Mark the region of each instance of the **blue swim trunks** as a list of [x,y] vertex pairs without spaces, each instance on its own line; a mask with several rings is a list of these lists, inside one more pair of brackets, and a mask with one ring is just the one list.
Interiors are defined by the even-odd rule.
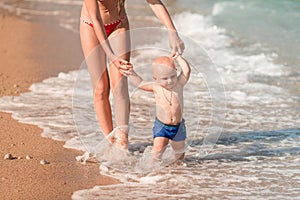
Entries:
[[183,119],[181,123],[177,125],[171,125],[165,124],[158,119],[156,117],[155,120],[153,130],[153,138],[160,137],[164,137],[177,142],[182,141],[186,139],[186,133],[185,120]]

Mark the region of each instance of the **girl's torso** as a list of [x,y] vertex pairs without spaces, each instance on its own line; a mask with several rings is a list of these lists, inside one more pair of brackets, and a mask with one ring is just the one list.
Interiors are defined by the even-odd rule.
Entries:
[[[104,24],[109,24],[114,22],[120,19],[126,15],[124,4],[124,1],[126,0],[97,0],[98,7],[101,15],[102,20]],[[91,19],[84,2],[83,5],[81,13],[81,17],[87,20],[91,21]]]

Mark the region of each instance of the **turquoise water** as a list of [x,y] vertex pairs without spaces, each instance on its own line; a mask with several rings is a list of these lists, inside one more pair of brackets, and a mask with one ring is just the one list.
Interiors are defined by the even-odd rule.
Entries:
[[[186,1],[182,0],[179,0],[175,2],[176,7],[193,12],[198,13],[212,17],[213,22],[218,26],[223,27],[228,31],[226,32],[236,38],[240,44],[238,45],[248,45],[254,43],[259,43],[262,47],[258,50],[272,51],[278,53],[279,57],[277,61],[285,63],[291,67],[293,71],[300,71],[300,53],[300,1],[294,0],[286,0],[282,1],[274,0],[268,0],[264,1],[256,0],[247,1],[243,0],[229,0],[225,1],[221,0],[201,0],[203,1],[193,0]],[[174,1],[170,1],[170,7]]]

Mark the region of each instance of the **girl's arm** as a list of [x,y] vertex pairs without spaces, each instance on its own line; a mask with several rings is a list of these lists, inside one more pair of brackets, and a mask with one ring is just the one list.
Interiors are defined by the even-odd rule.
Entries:
[[172,56],[174,56],[177,51],[180,54],[182,54],[185,47],[184,48],[184,44],[178,35],[175,27],[167,10],[163,3],[162,4],[161,0],[147,0],[148,3],[155,14],[165,27],[168,29],[170,46],[172,49]]

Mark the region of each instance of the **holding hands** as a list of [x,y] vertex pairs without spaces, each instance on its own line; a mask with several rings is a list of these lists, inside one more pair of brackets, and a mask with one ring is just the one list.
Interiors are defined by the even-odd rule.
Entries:
[[184,44],[180,37],[179,37],[177,32],[175,31],[173,31],[169,30],[169,41],[170,47],[172,50],[171,57],[173,57],[177,52],[180,56],[182,54],[185,48]]
[[[127,77],[135,74],[134,68],[132,64],[126,61],[121,64],[120,63],[119,69],[118,67],[120,73],[125,76],[127,76]],[[177,60],[182,57],[181,56],[178,52],[176,52],[169,57],[174,60]]]
[[128,76],[132,73],[133,69],[133,67],[131,63],[125,60],[119,58],[117,59],[112,62],[113,64],[123,76]]

